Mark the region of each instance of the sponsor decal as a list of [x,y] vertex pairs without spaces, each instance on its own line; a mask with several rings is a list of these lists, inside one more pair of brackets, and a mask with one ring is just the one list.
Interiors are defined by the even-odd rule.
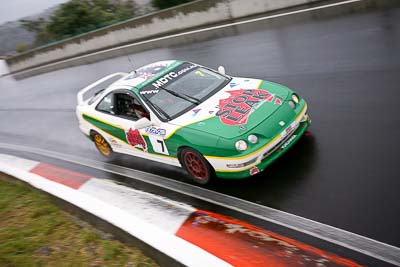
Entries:
[[232,82],[229,84],[231,88],[239,85],[238,83]]
[[289,125],[285,130],[286,135],[290,134],[294,129],[292,125]]
[[278,97],[276,98],[274,103],[278,105],[282,105],[282,100]]
[[299,124],[300,123],[294,122],[286,128],[281,134],[282,137],[285,137],[289,135],[294,132],[297,128]]
[[245,131],[246,129],[246,127],[242,126],[240,126],[240,130]]
[[135,71],[129,76],[125,79],[133,79],[137,77],[143,78],[144,79],[148,79],[155,75],[155,74],[159,72],[165,68],[169,65],[169,62],[167,61],[163,61],[165,62],[160,62],[152,64],[147,65],[140,68]]
[[281,149],[285,149],[296,137],[298,135],[292,135],[281,147]]
[[258,105],[265,101],[272,102],[274,97],[274,95],[269,92],[265,90],[257,89],[242,89],[229,91],[230,97],[223,99],[219,100],[219,110],[216,114],[220,119],[223,124],[230,125],[242,125],[247,123],[248,118],[250,114],[256,107]]
[[190,65],[184,65],[187,66],[177,71],[172,71],[160,78],[156,81],[152,83],[152,87],[153,86],[158,89],[158,88],[163,86],[167,84],[171,81],[186,73],[187,72],[196,67],[197,66],[192,64]]
[[143,151],[147,152],[147,144],[146,142],[138,130],[138,129],[133,130],[131,127],[126,133],[126,137],[128,142],[131,146],[143,149]]
[[145,96],[148,99],[152,97],[153,95],[158,93],[160,88],[165,86],[169,84],[171,82],[177,79],[182,75],[197,67],[196,65],[192,64],[183,64],[161,77],[156,80],[144,88],[140,90],[140,94]]
[[141,78],[146,79],[150,78],[155,75],[151,73],[144,73],[140,75]]
[[178,77],[177,73],[175,72],[170,72],[159,79],[153,83],[151,84],[156,88],[158,88],[163,86],[173,79],[174,78]]
[[209,108],[211,109],[207,112],[211,115],[214,114],[219,110],[219,105],[217,105],[213,108]]
[[197,115],[201,109],[194,109],[192,110],[193,114],[192,115],[193,117]]
[[251,168],[250,171],[250,175],[254,175],[260,172],[260,171],[256,165],[255,167]]
[[140,91],[141,96],[142,95],[151,94],[155,94],[159,92],[159,90],[151,90],[143,91],[144,90]]
[[117,148],[121,147],[121,143],[120,145],[117,140],[113,138],[111,138],[109,139],[111,144],[112,144],[113,147],[117,147]]
[[166,130],[161,128],[151,127],[149,127],[145,129],[145,132],[148,134],[153,135],[160,136],[164,137],[166,134]]
[[207,123],[203,122],[199,122],[198,124],[199,126],[203,126]]
[[244,82],[250,82],[250,79],[245,79]]
[[200,76],[203,77],[205,76],[202,72],[198,70],[198,71],[195,72],[195,74]]
[[280,126],[284,126],[285,124],[285,122],[284,121],[280,121],[279,124]]

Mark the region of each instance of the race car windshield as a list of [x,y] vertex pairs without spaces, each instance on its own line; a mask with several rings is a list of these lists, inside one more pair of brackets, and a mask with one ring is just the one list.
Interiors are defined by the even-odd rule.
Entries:
[[221,89],[229,80],[228,78],[205,68],[189,63],[184,63],[177,68],[145,87],[140,92],[141,96],[153,107],[160,107],[169,118],[157,111],[159,115],[165,119],[173,119],[184,113],[204,101],[217,91]]

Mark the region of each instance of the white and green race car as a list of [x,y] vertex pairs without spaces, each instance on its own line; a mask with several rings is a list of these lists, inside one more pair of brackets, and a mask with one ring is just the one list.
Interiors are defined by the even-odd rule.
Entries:
[[[282,85],[257,79],[232,77],[226,75],[222,66],[217,71],[189,62],[170,60],[154,63],[144,66],[130,73],[116,73],[103,78],[78,92],[78,105],[76,111],[80,128],[95,144],[100,153],[106,157],[111,157],[116,152],[144,158],[176,166],[182,166],[197,183],[205,184],[215,177],[236,179],[250,176],[260,172],[292,146],[305,132],[310,124],[306,102],[290,89]],[[90,97],[84,97],[111,80],[115,81]]]

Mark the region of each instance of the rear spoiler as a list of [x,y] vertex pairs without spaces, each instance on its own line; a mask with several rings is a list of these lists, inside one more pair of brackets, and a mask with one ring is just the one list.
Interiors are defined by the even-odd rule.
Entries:
[[107,76],[93,83],[79,91],[77,95],[77,101],[78,105],[83,105],[84,103],[84,94],[94,87],[115,77],[118,76],[122,77],[127,75],[128,73],[119,72]]

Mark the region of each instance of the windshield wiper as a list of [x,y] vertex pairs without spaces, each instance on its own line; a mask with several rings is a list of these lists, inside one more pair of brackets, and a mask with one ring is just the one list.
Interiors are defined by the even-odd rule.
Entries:
[[171,120],[171,117],[157,105],[154,103],[150,101],[147,101],[147,103],[150,103],[154,108],[158,112],[163,115],[166,119]]
[[157,87],[177,97],[185,100],[194,104],[199,105],[201,103],[199,99],[196,98],[182,93],[178,93],[174,91],[173,91],[161,86]]

